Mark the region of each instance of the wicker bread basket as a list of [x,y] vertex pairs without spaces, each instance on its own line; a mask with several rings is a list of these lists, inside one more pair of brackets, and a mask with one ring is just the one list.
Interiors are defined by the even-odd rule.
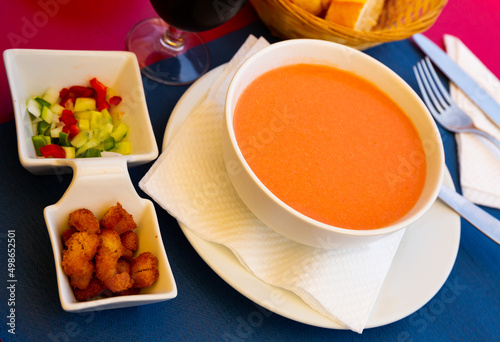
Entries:
[[327,40],[343,44],[361,50],[387,42],[406,39],[414,34],[427,30],[436,21],[448,0],[385,0],[385,4],[376,26],[370,32],[358,31],[334,23],[313,15],[287,0],[250,0],[261,19],[276,37],[285,39],[298,38],[311,38]]

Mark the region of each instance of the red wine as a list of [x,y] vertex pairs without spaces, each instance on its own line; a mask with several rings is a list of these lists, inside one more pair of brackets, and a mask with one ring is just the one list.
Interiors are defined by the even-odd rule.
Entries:
[[217,27],[230,19],[243,7],[247,0],[150,0],[155,10],[163,20],[174,27],[184,31],[195,32],[205,31]]

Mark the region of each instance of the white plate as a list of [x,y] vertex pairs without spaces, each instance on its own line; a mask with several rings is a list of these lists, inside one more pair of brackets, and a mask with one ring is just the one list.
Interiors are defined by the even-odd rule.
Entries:
[[[438,200],[423,217],[407,229],[367,323],[367,328],[385,325],[401,319],[411,314],[423,306],[435,295],[445,282],[454,264],[458,250],[460,237],[460,217]],[[182,230],[193,247],[208,265],[223,279],[236,290],[254,302],[271,311],[293,320],[315,326],[336,329],[345,329],[341,325],[323,316],[309,306],[293,293],[267,284],[257,278],[243,267],[231,251],[222,245],[201,239],[186,227],[180,224]],[[205,75],[192,85],[179,100],[170,117],[165,133],[163,143],[163,149],[176,133],[181,124],[203,99],[212,83],[223,70],[220,66]],[[445,185],[454,186],[451,177],[448,172],[445,177]]]

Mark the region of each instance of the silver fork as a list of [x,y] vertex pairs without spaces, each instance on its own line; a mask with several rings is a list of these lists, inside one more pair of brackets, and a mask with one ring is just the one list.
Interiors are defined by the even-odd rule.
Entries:
[[473,123],[472,119],[456,105],[442,84],[431,63],[428,57],[426,57],[418,63],[413,68],[417,81],[425,102],[430,112],[438,123],[439,123],[446,129],[453,132],[458,133],[462,132],[473,133],[480,135],[488,139],[500,149],[500,141],[489,134],[477,128]]

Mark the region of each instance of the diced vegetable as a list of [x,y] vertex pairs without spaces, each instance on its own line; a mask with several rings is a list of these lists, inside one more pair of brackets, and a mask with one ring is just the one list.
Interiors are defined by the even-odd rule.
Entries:
[[37,126],[37,131],[38,135],[45,135],[45,134],[50,127],[50,124],[44,121],[40,121]]
[[94,98],[84,97],[79,97],[75,99],[74,112],[78,112],[90,110],[95,110],[96,108],[96,101]]
[[59,118],[59,121],[63,123],[64,125],[69,126],[77,123],[77,120],[74,115],[72,111],[66,109],[64,110],[63,110],[62,114]]
[[89,135],[88,131],[80,131],[71,141],[71,145],[77,148],[78,148],[84,145],[89,139]]
[[78,122],[78,126],[80,130],[86,129],[87,130],[91,129],[90,128],[90,123],[89,119],[79,119]]
[[37,101],[41,106],[50,107],[51,105],[51,103],[50,103],[42,98],[43,97],[35,97],[35,101]]
[[[57,126],[55,127],[50,129],[50,134],[51,138],[59,138],[60,140],[60,134],[64,132],[62,132],[63,126]],[[61,145],[63,145],[60,142],[58,143]]]
[[80,97],[85,98],[89,98],[95,96],[95,92],[92,88],[88,87],[80,86],[72,86],[71,88],[70,86],[69,92],[73,94],[75,97],[80,98]]
[[93,111],[82,111],[78,112],[75,112],[74,115],[78,120],[84,119],[89,120],[91,119]]
[[119,142],[127,135],[129,127],[125,124],[121,122],[111,134],[112,137],[114,138],[115,142]]
[[66,157],[66,153],[64,149],[60,146],[56,144],[47,144],[49,145],[42,146],[40,149],[40,153],[46,158],[50,157],[59,158],[64,158]]
[[59,94],[59,98],[64,99],[70,94],[70,90],[68,88],[64,88],[60,90]]
[[112,105],[118,105],[120,102],[121,104],[122,98],[119,96],[114,96],[109,99],[109,103]]
[[49,88],[45,93],[42,98],[44,100],[52,105],[56,103],[59,97],[59,92],[53,88]]
[[87,142],[76,150],[76,156],[80,156],[81,155],[89,149],[98,146],[100,143],[100,141],[94,138],[90,138],[92,139],[87,140]]
[[74,147],[66,146],[62,146],[65,152],[65,158],[75,158],[76,156],[75,152],[75,148]]
[[115,148],[114,148],[109,151],[119,153],[123,155],[129,155],[131,152],[131,147],[130,142],[126,141],[122,141],[115,144]]
[[69,95],[62,99],[60,103],[60,105],[69,110],[73,110],[76,99],[76,98],[74,95],[70,94]]
[[131,150],[130,142],[124,140],[128,133],[130,127],[121,121],[123,113],[117,106],[122,102],[122,98],[114,90],[107,87],[95,78],[89,80],[90,86],[75,85],[58,91],[53,88],[48,88],[43,95],[30,98],[27,102],[27,110],[30,115],[34,134],[32,138],[37,156],[60,158],[91,157],[100,157],[102,151],[111,151],[129,155]]
[[88,151],[87,149],[83,155],[84,158],[97,157],[101,157],[101,150],[100,150],[96,148],[89,148]]
[[43,135],[36,135],[31,137],[34,145],[35,151],[38,156],[41,156],[40,148],[46,145],[46,140],[45,140]]
[[91,113],[90,124],[90,128],[93,129],[100,129],[101,125],[101,120],[102,116],[101,112],[96,111],[92,111]]
[[108,151],[114,148],[115,146],[115,142],[114,138],[110,136],[110,137],[104,140],[103,143],[103,147],[105,151]]
[[33,98],[34,99],[29,99],[27,105],[27,109],[30,114],[37,118],[41,115],[41,107],[42,107],[39,102],[38,102]]
[[90,84],[92,87],[96,92],[96,100],[97,110],[99,111],[110,108],[110,106],[107,102],[106,99],[106,91],[107,87],[105,86],[95,78],[94,78],[90,80]]
[[51,105],[50,109],[53,113],[57,115],[61,115],[63,110],[66,109],[60,105],[61,104],[54,103],[56,104]]
[[41,115],[40,114],[41,119],[50,124],[52,123],[54,115],[52,111],[46,106],[42,106]]
[[[69,135],[70,139],[73,139],[79,132],[80,131],[77,125],[75,124],[73,124],[69,126],[69,131]],[[63,128],[63,132],[65,127],[66,129],[68,126],[66,126]]]
[[70,147],[71,145],[69,139],[69,134],[61,131],[59,134],[58,139],[59,137],[59,145],[60,145],[64,147]]

